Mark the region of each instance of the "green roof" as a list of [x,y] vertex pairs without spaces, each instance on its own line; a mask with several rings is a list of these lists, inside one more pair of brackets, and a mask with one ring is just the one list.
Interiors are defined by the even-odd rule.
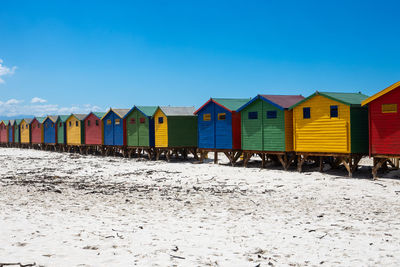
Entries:
[[71,115],[59,115],[58,118],[58,120],[61,120],[62,122],[66,122],[66,121],[69,117]]
[[43,123],[46,118],[47,117],[35,117],[36,119],[39,123]]
[[153,116],[156,111],[158,107],[156,106],[135,106],[136,108],[147,116],[149,117]]
[[328,92],[318,92],[318,91],[303,100],[292,106],[288,109],[292,109],[297,106],[307,101],[317,95],[320,95],[349,106],[357,107],[357,106],[361,107],[361,102],[369,97],[369,96],[362,94],[361,92],[357,93],[348,93]]
[[212,98],[212,100],[223,106],[232,111],[235,111],[245,104],[251,100],[251,98],[241,99],[222,98]]
[[107,112],[92,112],[94,115],[101,119],[106,113]]

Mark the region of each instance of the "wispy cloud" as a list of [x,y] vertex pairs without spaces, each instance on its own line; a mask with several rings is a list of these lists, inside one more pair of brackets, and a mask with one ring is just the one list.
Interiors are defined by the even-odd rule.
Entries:
[[63,107],[56,104],[48,104],[46,100],[40,98],[36,99],[33,97],[29,104],[22,104],[25,102],[22,100],[14,99],[10,99],[4,102],[0,101],[0,115],[3,116],[14,117],[12,116],[27,115],[41,116],[50,115],[57,115],[75,113],[82,113],[86,114],[92,111],[102,111],[106,110],[94,105],[89,104],[79,105],[72,105],[67,107]]
[[15,66],[11,67],[11,68],[4,65],[3,66],[3,61],[4,60],[0,59],[0,84],[5,82],[3,78],[2,77],[7,75],[11,75],[14,74],[15,71],[17,67]]
[[47,101],[47,100],[37,97],[33,97],[31,101],[31,103],[46,103]]

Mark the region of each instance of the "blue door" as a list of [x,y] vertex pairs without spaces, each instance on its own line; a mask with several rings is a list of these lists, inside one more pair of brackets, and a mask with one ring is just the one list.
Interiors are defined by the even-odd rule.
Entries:
[[109,112],[105,118],[103,120],[103,131],[104,141],[104,145],[114,145],[114,118],[115,114],[113,112]]
[[198,114],[198,147],[201,148],[215,148],[215,118],[214,114],[215,104],[211,102],[203,108]]
[[11,144],[13,141],[13,130],[12,132],[13,128],[12,126],[9,126],[8,132],[9,136],[8,140]]
[[221,149],[232,149],[232,113],[227,110],[217,105],[215,105],[215,138],[216,148]]
[[55,140],[55,124],[49,119],[47,119],[44,124],[44,143],[48,144],[52,144],[56,143]]

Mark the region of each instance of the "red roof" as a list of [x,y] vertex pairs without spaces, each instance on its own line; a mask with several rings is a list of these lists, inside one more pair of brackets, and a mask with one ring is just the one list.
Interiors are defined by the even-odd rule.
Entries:
[[282,107],[283,108],[288,108],[295,104],[304,99],[305,98],[301,95],[260,95],[264,98]]

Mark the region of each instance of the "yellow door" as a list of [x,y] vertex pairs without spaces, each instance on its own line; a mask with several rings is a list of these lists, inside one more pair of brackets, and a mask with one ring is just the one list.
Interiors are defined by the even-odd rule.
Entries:
[[159,107],[154,116],[155,130],[155,146],[158,147],[168,147],[168,123],[167,118],[160,108]]

